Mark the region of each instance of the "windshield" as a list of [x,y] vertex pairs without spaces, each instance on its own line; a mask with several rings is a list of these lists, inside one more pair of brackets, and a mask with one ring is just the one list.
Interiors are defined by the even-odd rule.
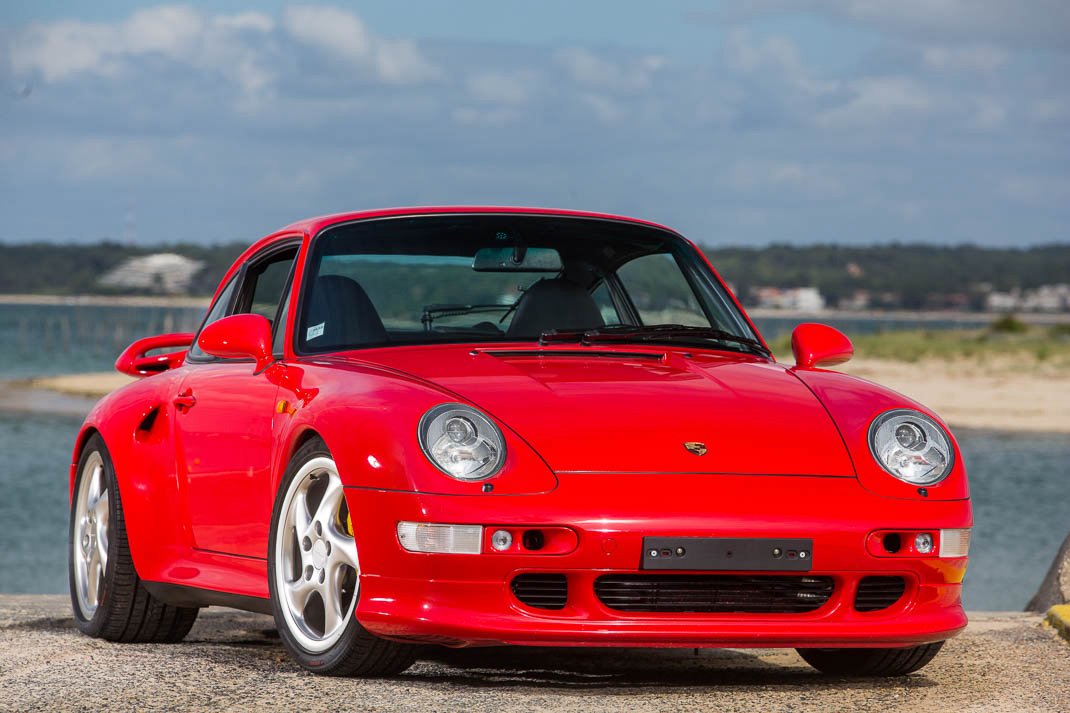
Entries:
[[[377,346],[456,342],[530,341],[554,333],[671,325],[706,328],[752,341],[757,337],[713,275],[686,242],[663,230],[611,220],[523,215],[489,214],[408,217],[357,222],[327,229],[314,241],[305,279],[297,335],[299,353],[314,353]],[[738,348],[740,343],[725,342],[717,348]]]

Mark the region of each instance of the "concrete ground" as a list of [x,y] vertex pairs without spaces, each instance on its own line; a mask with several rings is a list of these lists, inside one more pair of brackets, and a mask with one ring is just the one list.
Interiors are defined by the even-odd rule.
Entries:
[[507,711],[750,711],[1070,711],[1070,646],[1036,615],[1013,613],[974,613],[966,633],[948,643],[938,657],[919,673],[900,679],[853,680],[818,675],[791,650],[700,650],[534,649],[515,648],[464,650],[430,649],[411,670],[392,680],[329,679],[305,673],[289,660],[268,617],[219,609],[204,610],[186,642],[176,645],[118,645],[84,637],[73,625],[66,596],[0,595],[0,711],[82,710],[165,710]]

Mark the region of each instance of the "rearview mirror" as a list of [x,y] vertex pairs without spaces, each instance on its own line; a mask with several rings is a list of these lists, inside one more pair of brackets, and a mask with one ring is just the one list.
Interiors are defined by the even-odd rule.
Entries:
[[256,314],[240,314],[223,318],[204,327],[197,341],[198,346],[206,353],[221,358],[252,358],[256,363],[256,371],[260,371],[272,361],[271,345],[272,341],[270,322],[264,317]]
[[838,330],[823,324],[811,323],[804,323],[797,326],[792,332],[791,343],[797,367],[806,368],[837,365],[848,361],[853,355],[853,345],[847,336]]
[[477,251],[474,257],[473,266],[473,271],[492,272],[560,272],[563,266],[560,255],[556,249],[548,248],[528,248],[520,247],[484,248]]

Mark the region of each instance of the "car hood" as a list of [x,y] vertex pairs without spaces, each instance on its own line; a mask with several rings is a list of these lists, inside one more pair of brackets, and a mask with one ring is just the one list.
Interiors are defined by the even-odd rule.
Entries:
[[838,430],[819,400],[785,367],[748,356],[640,348],[626,350],[486,348],[453,345],[364,351],[352,358],[425,379],[473,403],[509,427],[534,448],[555,472],[682,473],[854,476],[852,464]]

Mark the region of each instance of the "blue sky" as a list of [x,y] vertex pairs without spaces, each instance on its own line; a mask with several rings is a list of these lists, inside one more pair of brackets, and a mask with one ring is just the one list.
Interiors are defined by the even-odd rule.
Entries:
[[1036,0],[1027,6],[1003,0],[740,0],[734,2],[506,1],[373,2],[308,5],[270,0],[161,5],[123,0],[92,3],[38,1],[0,5],[0,240],[94,241],[105,237],[153,242],[247,240],[308,215],[377,206],[452,203],[548,205],[618,212],[665,222],[704,244],[925,242],[1022,246],[1070,239],[1070,2]]

